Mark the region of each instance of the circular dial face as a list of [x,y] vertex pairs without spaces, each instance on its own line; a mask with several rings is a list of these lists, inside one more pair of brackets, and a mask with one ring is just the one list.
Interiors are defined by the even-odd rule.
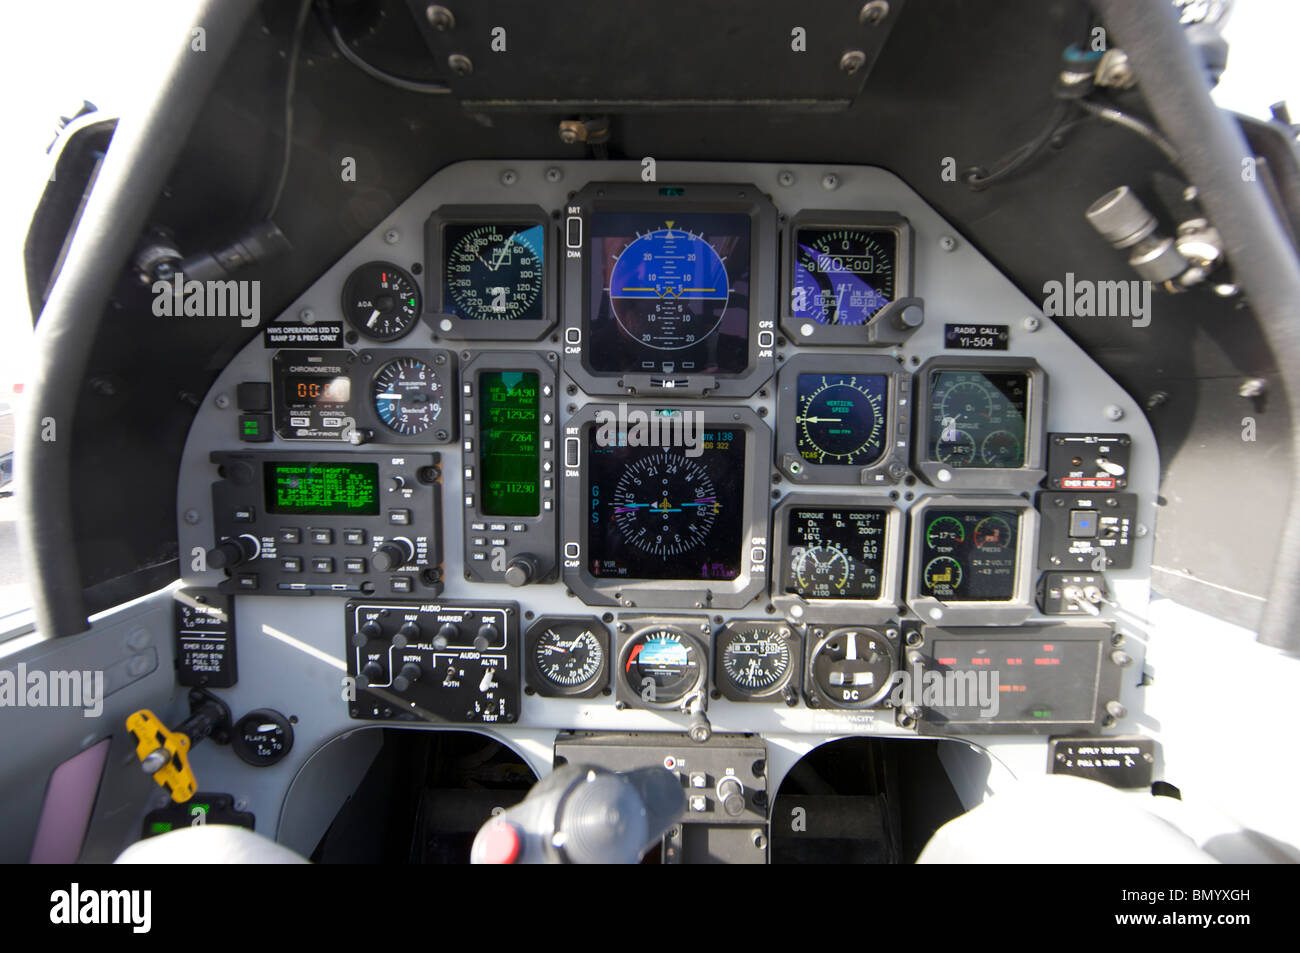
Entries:
[[441,415],[443,394],[442,387],[431,368],[415,358],[403,357],[386,364],[376,376],[373,386],[373,397],[377,415],[388,428],[402,435],[416,435],[428,429]]
[[972,533],[973,542],[979,550],[991,553],[999,553],[1005,550],[1012,537],[1012,529],[1008,522],[1000,516],[993,515],[986,518],[977,523]]
[[658,350],[676,350],[691,347],[715,331],[727,307],[730,291],[728,274],[719,253],[702,237],[673,227],[670,221],[666,227],[639,236],[620,253],[610,274],[609,299],[620,328],[628,335],[645,346]]
[[742,694],[752,695],[767,694],[785,684],[789,679],[792,669],[791,651],[788,640],[782,637],[775,628],[756,626],[729,629],[720,636],[721,674]]
[[823,230],[801,229],[798,236],[792,309],[794,316],[826,325],[862,325],[895,297],[894,248],[898,241],[892,231],[853,229]]
[[851,561],[849,557],[835,544],[824,544],[805,549],[794,561],[795,579],[800,593],[812,598],[826,598],[843,591],[849,582]]
[[544,274],[542,258],[543,225],[498,223],[478,225],[452,241],[446,255],[446,291],[455,312],[468,319],[481,320],[518,320],[540,317],[535,308],[543,294]]
[[594,685],[605,670],[606,658],[601,639],[591,624],[580,620],[555,620],[541,624],[535,634],[530,651],[537,671],[544,680],[560,692],[580,691]]
[[926,530],[926,541],[931,548],[950,547],[963,543],[966,538],[965,528],[959,519],[948,516],[940,516],[931,521]]
[[268,709],[251,711],[237,722],[231,739],[232,747],[236,754],[247,763],[258,766],[267,766],[275,764],[288,754],[293,744],[293,731],[290,723],[281,713]]
[[816,649],[812,667],[813,677],[817,687],[829,703],[838,707],[853,708],[867,707],[880,699],[889,690],[893,663],[887,640],[872,629],[840,629],[830,633]]
[[1024,457],[1022,442],[1013,434],[1003,429],[988,434],[981,443],[980,454],[984,463],[991,467],[1005,468],[1017,466]]
[[962,583],[963,575],[961,563],[949,556],[940,556],[931,560],[924,568],[923,575],[925,586],[937,596],[945,597],[954,593]]
[[874,463],[884,452],[883,432],[885,425],[884,393],[886,380],[883,375],[850,376],[846,375],[799,375],[799,396],[795,419],[800,455],[806,460],[819,464],[842,465],[861,465]]
[[420,312],[420,292],[413,278],[404,270],[387,262],[373,262],[361,266],[352,273],[344,287],[342,304],[345,317],[357,331],[369,338],[382,341],[400,338],[414,327]]
[[613,497],[614,521],[626,540],[633,546],[649,554],[659,556],[675,556],[693,549],[705,542],[722,507],[707,469],[699,461],[667,453],[657,453],[636,461],[627,467],[616,484]]
[[671,627],[663,627],[647,631],[635,637],[628,647],[624,663],[624,677],[629,688],[645,703],[655,705],[670,705],[683,699],[699,684],[703,672],[701,656],[695,642],[678,629]]

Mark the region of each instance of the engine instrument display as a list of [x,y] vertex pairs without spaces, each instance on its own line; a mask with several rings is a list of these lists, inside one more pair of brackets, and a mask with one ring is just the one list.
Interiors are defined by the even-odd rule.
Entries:
[[882,374],[816,374],[800,373],[797,380],[796,443],[798,452],[804,461],[816,465],[868,466],[877,462],[886,451],[886,432],[888,377]]
[[807,599],[875,600],[881,598],[884,566],[887,509],[865,508],[796,507],[787,512],[787,551],[784,590]]
[[[733,580],[740,574],[741,542],[745,488],[745,449],[747,434],[743,428],[700,430],[697,449],[668,446],[635,446],[611,437],[610,429],[593,427],[588,430],[588,457],[590,464],[587,504],[590,574],[595,577],[646,579]],[[683,411],[650,411],[654,413],[682,415]]]
[[791,315],[798,319],[808,319],[822,325],[862,325],[896,297],[896,265],[899,235],[892,229],[803,227],[795,231],[795,256],[791,292]]
[[923,519],[920,593],[943,602],[1009,601],[1015,598],[1016,589],[1020,524],[1020,510],[986,509],[930,508],[924,511]]
[[378,467],[375,463],[266,461],[263,465],[265,511],[272,514],[317,515],[375,515],[379,514]]
[[540,511],[539,475],[540,463],[539,374],[532,372],[485,371],[478,375],[479,410],[481,421],[478,447],[481,493],[480,512],[492,516],[537,516]]
[[385,341],[394,340],[407,334],[413,327],[419,316],[421,308],[420,293],[415,281],[406,271],[388,262],[371,262],[357,267],[347,279],[342,296],[342,306],[345,317],[356,331],[371,339]]
[[955,468],[1013,469],[1025,466],[1028,398],[1030,375],[1025,372],[1002,372],[963,370],[935,370],[930,372],[929,440],[926,448],[927,460]]
[[746,213],[666,213],[609,211],[590,216],[590,313],[588,359],[592,371],[607,373],[632,372],[675,374],[741,373],[749,362],[751,219]]
[[443,237],[444,311],[459,318],[480,321],[541,321],[544,316],[544,264],[545,226],[530,222],[496,222],[492,223],[450,223],[445,225]]
[[419,434],[430,428],[442,414],[443,389],[433,369],[422,361],[408,356],[391,361],[382,368],[374,379],[372,395],[376,414],[381,422],[392,431],[409,436]]

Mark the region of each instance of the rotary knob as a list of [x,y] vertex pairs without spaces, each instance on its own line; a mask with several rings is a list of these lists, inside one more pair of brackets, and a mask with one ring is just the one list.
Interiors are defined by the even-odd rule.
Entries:
[[414,556],[414,552],[409,542],[404,539],[392,539],[378,546],[372,556],[372,563],[376,570],[383,572],[396,570],[410,562]]
[[254,537],[247,535],[224,540],[206,553],[206,563],[209,568],[226,569],[238,566],[255,558],[260,553],[260,544]]
[[739,816],[745,809],[744,787],[735,777],[728,776],[722,779],[717,786],[718,797],[726,814],[733,817]]
[[513,587],[521,587],[533,581],[537,572],[537,559],[531,554],[525,553],[517,556],[509,562],[504,573],[504,580]]
[[369,661],[363,667],[360,675],[357,681],[358,687],[365,688],[374,683],[382,679],[384,673],[382,665],[376,661]]
[[414,662],[408,662],[403,665],[398,674],[393,680],[393,688],[400,692],[406,691],[414,682],[418,681],[423,673],[419,665]]

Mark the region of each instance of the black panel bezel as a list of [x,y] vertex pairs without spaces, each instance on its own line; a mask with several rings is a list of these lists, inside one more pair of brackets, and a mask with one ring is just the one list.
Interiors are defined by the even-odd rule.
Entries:
[[[476,204],[472,205],[444,205],[435,210],[426,221],[425,232],[427,291],[425,298],[427,305],[421,317],[436,338],[458,341],[536,341],[549,334],[556,324],[556,263],[559,247],[552,218],[546,210],[536,205],[511,205]],[[445,307],[443,261],[445,251],[444,228],[450,224],[491,224],[523,221],[543,226],[543,287],[542,318],[538,320],[489,321],[465,319],[448,312]]]
[[[782,231],[781,282],[780,329],[790,343],[796,346],[887,346],[905,341],[915,329],[897,324],[893,317],[896,311],[892,305],[912,296],[913,283],[914,235],[909,221],[898,213],[805,209],[791,218]],[[895,233],[897,244],[895,271],[895,291],[892,301],[862,325],[844,326],[822,324],[792,315],[794,262],[797,254],[796,234],[801,228],[859,228],[865,230],[889,230]],[[806,327],[812,333],[804,333]]]
[[587,605],[631,608],[740,609],[764,592],[767,585],[771,431],[758,415],[748,407],[732,405],[700,405],[665,408],[649,403],[628,406],[628,410],[675,409],[702,413],[705,427],[743,427],[747,432],[743,469],[747,475],[741,536],[740,573],[735,579],[698,583],[692,580],[636,579],[613,580],[594,577],[586,569],[588,542],[585,505],[589,492],[590,469],[586,464],[587,433],[600,411],[618,412],[618,405],[587,404],[565,424],[562,451],[563,475],[562,553],[564,582]]
[[[909,511],[909,550],[905,601],[912,611],[929,624],[962,625],[1014,624],[1022,622],[1035,612],[1034,588],[1039,519],[1037,511],[1030,502],[1019,496],[972,496],[938,495],[921,498]],[[968,601],[944,603],[932,596],[921,595],[921,565],[926,514],[930,509],[1001,510],[1020,510],[1016,559],[1015,586],[1012,599],[1001,601]]]
[[[375,348],[358,351],[358,361],[352,365],[353,386],[363,388],[363,400],[355,408],[358,428],[366,430],[376,444],[391,445],[441,445],[456,441],[459,400],[455,352],[443,349],[401,349]],[[421,361],[434,370],[444,393],[443,408],[434,426],[418,434],[404,435],[392,430],[380,418],[374,403],[372,390],[376,379],[383,367],[402,358],[411,358]]]
[[[773,569],[771,602],[792,624],[803,624],[812,619],[829,624],[845,624],[882,622],[898,616],[903,575],[903,512],[886,496],[872,497],[862,496],[842,497],[825,494],[793,493],[785,497],[775,511],[772,528]],[[881,595],[877,600],[835,599],[807,599],[795,593],[785,592],[784,586],[789,564],[787,521],[792,509],[811,508],[882,509],[887,511],[883,556]]]
[[[710,627],[707,618],[702,616],[619,616],[616,657],[613,675],[616,699],[622,706],[657,711],[675,711],[685,713],[707,710],[709,671],[711,665],[711,654],[709,650]],[[627,658],[633,643],[650,632],[662,629],[676,629],[692,644],[701,663],[697,681],[677,699],[666,702],[652,702],[644,700],[628,683],[624,675],[627,665]]]
[[[914,374],[916,399],[913,409],[917,430],[913,444],[914,469],[928,484],[945,489],[976,489],[990,491],[1025,491],[1035,489],[1045,478],[1047,390],[1047,374],[1033,358],[1019,356],[989,356],[967,357],[940,355],[925,362]],[[925,459],[931,432],[930,409],[931,394],[930,381],[933,373],[943,371],[1007,373],[1022,372],[1028,374],[1029,390],[1026,402],[1025,464],[1018,468],[958,468]]]
[[[803,642],[798,628],[783,620],[768,617],[760,619],[732,619],[718,629],[713,636],[713,684],[723,697],[731,701],[745,703],[797,703],[800,674],[803,669]],[[750,692],[735,684],[725,674],[723,663],[723,649],[726,635],[732,630],[751,628],[758,627],[774,630],[779,638],[785,642],[790,654],[790,666],[784,678],[768,689],[758,692]]]
[[[879,354],[818,354],[800,353],[784,362],[777,377],[777,462],[782,474],[796,483],[874,486],[895,484],[906,476],[909,457],[908,448],[912,415],[912,376],[894,358]],[[811,464],[800,456],[797,439],[798,379],[801,374],[882,374],[888,377],[885,405],[884,449],[880,458],[870,466]]]
[[[808,629],[808,649],[804,668],[805,696],[809,707],[815,708],[850,711],[878,709],[884,707],[893,686],[893,673],[898,671],[900,650],[899,627],[895,624],[883,625],[846,625],[832,626],[810,625]],[[814,673],[814,666],[819,653],[834,639],[842,634],[865,631],[875,635],[889,648],[891,667],[890,678],[872,695],[851,706],[832,700],[818,683]]]
[[[626,183],[591,183],[571,198],[565,210],[564,322],[564,371],[588,394],[602,396],[634,396],[647,400],[686,397],[750,397],[774,372],[776,279],[772,266],[777,254],[776,210],[769,198],[753,185]],[[667,214],[697,212],[748,214],[750,221],[750,285],[748,358],[745,370],[737,374],[679,374],[667,381],[662,374],[597,372],[589,366],[587,354],[590,319],[589,281],[591,267],[589,217],[596,212],[643,212],[651,215],[663,209]],[[568,228],[580,228],[580,247],[568,248]]]

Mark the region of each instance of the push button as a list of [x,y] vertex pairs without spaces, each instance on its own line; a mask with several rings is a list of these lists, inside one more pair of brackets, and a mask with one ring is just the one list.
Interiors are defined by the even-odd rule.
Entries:
[[281,528],[278,532],[278,542],[282,544],[291,545],[296,545],[301,543],[301,532],[299,528]]
[[317,557],[312,559],[312,570],[316,573],[334,573],[334,560],[330,557]]
[[333,533],[332,529],[314,529],[310,531],[312,543],[320,545],[329,545],[333,543]]
[[302,562],[301,557],[285,557],[281,559],[281,570],[288,573],[298,573],[302,571]]
[[1069,534],[1071,538],[1095,538],[1098,534],[1098,510],[1071,510],[1070,515],[1070,521]]
[[367,541],[365,529],[344,529],[344,542],[348,545],[364,545]]
[[272,438],[272,431],[271,418],[269,414],[247,414],[239,416],[239,439],[244,442],[269,442]]

